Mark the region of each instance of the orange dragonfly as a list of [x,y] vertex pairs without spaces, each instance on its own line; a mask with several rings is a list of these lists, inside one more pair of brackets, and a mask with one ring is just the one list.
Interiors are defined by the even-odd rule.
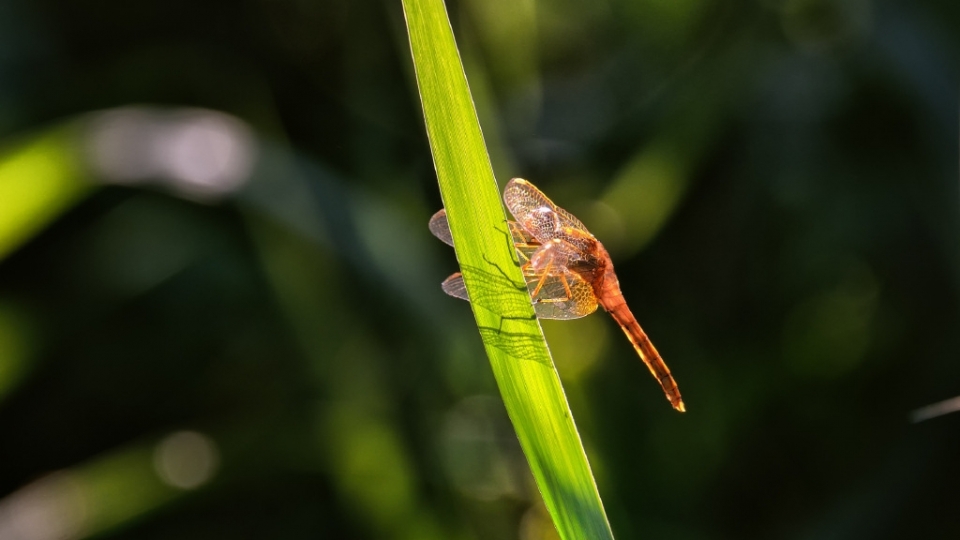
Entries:
[[[523,179],[513,178],[504,189],[504,202],[516,221],[507,222],[520,259],[521,268],[538,317],[548,319],[576,319],[593,313],[599,305],[613,316],[659,384],[673,408],[681,412],[686,411],[676,381],[654,346],[640,326],[624,300],[610,256],[604,247],[576,217],[556,205],[531,183]],[[453,245],[445,210],[440,210],[430,219],[429,228],[434,235],[449,245]],[[467,301],[468,297],[462,274],[456,272],[443,282],[442,289],[451,296]]]

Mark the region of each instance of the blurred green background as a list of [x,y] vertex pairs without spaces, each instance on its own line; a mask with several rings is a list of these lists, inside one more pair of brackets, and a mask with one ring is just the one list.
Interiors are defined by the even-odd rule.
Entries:
[[[0,13],[0,538],[22,540],[179,538],[546,539],[555,537],[498,396],[469,307],[442,294],[438,283],[457,268],[452,250],[430,236],[425,223],[440,205],[399,3],[391,0],[98,1],[4,0]],[[608,316],[543,323],[617,538],[725,539],[960,538],[960,414],[911,424],[911,410],[960,395],[960,193],[957,168],[960,68],[960,3],[948,0],[913,3],[888,0],[461,0],[447,3],[499,182],[525,176],[586,223],[611,251],[629,304],[679,381],[689,413],[676,414]]]

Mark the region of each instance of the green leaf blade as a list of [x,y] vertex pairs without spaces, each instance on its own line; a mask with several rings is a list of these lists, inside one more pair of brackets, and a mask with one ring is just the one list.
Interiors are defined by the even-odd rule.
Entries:
[[581,539],[600,540],[613,538],[580,438],[517,264],[498,190],[443,0],[402,0],[429,140],[439,183],[458,258],[484,345],[508,412],[544,500],[562,539],[567,540]]

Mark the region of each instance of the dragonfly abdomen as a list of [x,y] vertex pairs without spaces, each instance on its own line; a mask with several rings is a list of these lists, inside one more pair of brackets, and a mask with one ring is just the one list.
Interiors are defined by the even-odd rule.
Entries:
[[604,284],[604,294],[600,299],[600,303],[618,323],[651,373],[660,385],[667,399],[675,409],[681,412],[685,412],[685,407],[678,386],[669,369],[649,338],[640,326],[624,300],[615,276]]

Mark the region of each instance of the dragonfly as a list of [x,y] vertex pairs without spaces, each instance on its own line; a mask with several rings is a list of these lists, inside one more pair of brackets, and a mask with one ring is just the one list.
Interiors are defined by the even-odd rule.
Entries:
[[[584,317],[603,307],[619,325],[650,372],[658,382],[671,406],[682,413],[686,410],[677,384],[669,369],[627,305],[622,293],[611,258],[605,248],[574,215],[556,205],[530,182],[521,178],[513,178],[506,185],[503,196],[505,204],[516,221],[506,222],[517,252],[521,270],[538,318],[568,320]],[[439,239],[453,247],[453,242],[445,210],[441,209],[430,218],[429,229]],[[442,284],[442,288],[448,295],[465,300],[469,298],[462,274],[458,272],[448,277]]]

